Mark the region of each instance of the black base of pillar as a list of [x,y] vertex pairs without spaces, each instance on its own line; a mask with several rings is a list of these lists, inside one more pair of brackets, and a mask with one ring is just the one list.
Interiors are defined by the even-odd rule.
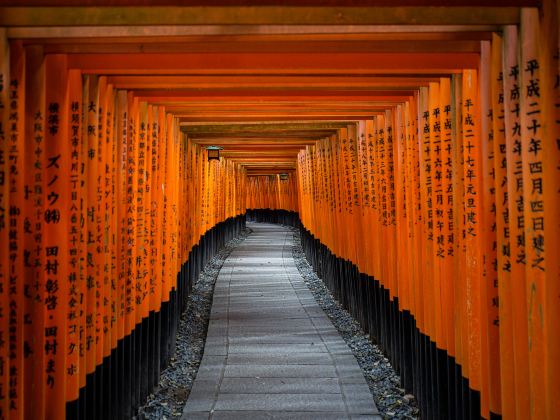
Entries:
[[251,222],[270,223],[290,226],[299,228],[299,217],[298,213],[285,210],[257,209],[252,209],[246,211],[246,221]]

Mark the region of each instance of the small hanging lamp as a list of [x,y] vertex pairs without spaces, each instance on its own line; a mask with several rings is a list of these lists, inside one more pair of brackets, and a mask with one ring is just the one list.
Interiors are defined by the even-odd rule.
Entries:
[[208,146],[206,149],[208,153],[208,161],[215,160],[219,160],[220,158],[220,150],[223,150],[223,148],[219,146]]

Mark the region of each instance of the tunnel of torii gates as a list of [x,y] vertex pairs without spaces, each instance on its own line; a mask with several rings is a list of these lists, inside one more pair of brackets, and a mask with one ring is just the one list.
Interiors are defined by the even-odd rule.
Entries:
[[[559,26],[557,1],[400,1],[355,1],[287,0],[281,8],[266,0],[253,7],[242,1],[183,2],[146,0],[62,1],[55,8],[41,0],[0,1],[0,419],[130,418],[157,383],[160,371],[171,360],[178,321],[193,282],[209,257],[243,229],[246,214],[258,220],[285,222],[300,227],[306,256],[342,304],[350,310],[400,373],[403,387],[418,398],[424,418],[558,419],[560,410],[560,174]],[[209,160],[207,146],[222,146],[219,159]]]

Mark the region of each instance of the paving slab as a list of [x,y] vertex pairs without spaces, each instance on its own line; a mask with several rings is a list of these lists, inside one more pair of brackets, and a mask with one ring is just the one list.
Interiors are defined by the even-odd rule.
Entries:
[[336,367],[329,365],[289,365],[283,364],[249,365],[236,365],[228,364],[225,369],[224,377],[243,378],[329,378],[338,378]]
[[292,257],[292,232],[287,228],[276,225],[249,223],[253,233],[231,253],[221,269],[216,284],[204,356],[183,413],[183,419],[381,419],[365,380],[355,358],[326,315],[316,303],[300,275]]
[[225,377],[222,382],[219,392],[241,394],[246,393],[255,394],[264,393],[271,394],[275,393],[286,394],[340,394],[340,385],[336,378],[265,378],[261,377],[249,378],[229,378]]

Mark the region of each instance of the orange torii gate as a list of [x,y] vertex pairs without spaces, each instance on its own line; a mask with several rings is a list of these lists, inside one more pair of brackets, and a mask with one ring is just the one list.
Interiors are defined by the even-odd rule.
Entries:
[[[419,398],[425,418],[461,418],[552,419],[559,411],[560,339],[554,328],[559,317],[560,175],[557,1],[544,1],[539,11],[531,1],[496,2],[505,7],[424,8],[420,1],[407,0],[404,8],[372,7],[353,0],[343,13],[307,0],[288,11],[272,8],[228,15],[228,8],[166,8],[125,10],[72,8],[72,0],[63,0],[61,8],[1,7],[0,52],[0,398],[0,418],[128,418],[157,383],[160,370],[171,358],[178,319],[191,286],[205,262],[229,238],[240,232],[246,211],[290,212],[280,220],[302,225],[305,250],[335,294],[388,353],[405,386]],[[279,25],[286,16],[325,33],[283,33],[199,35],[199,24]],[[340,19],[372,33],[335,32]],[[223,145],[222,159],[209,161],[205,146]],[[408,30],[405,25],[419,18],[428,25]],[[119,25],[149,25],[140,32]],[[72,34],[61,38],[57,24]],[[158,25],[171,25],[158,34]]]
[[[412,389],[425,403],[422,408],[429,418],[440,418],[444,413],[477,409],[484,418],[503,413],[505,418],[553,418],[556,399],[551,394],[558,344],[551,330],[554,326],[548,293],[558,288],[556,261],[547,262],[546,256],[559,254],[554,241],[558,222],[546,223],[546,191],[557,196],[558,167],[544,162],[544,149],[558,157],[558,127],[550,115],[558,99],[557,68],[549,68],[556,51],[549,42],[539,48],[539,40],[546,38],[552,19],[539,22],[536,11],[523,11],[520,33],[512,27],[483,45],[479,70],[464,70],[462,74],[432,82],[415,96],[368,122],[359,124],[358,163],[349,151],[354,149],[348,130],[340,129],[334,139],[326,139],[300,153],[297,172],[301,185],[300,217],[307,232],[307,254],[326,276],[335,294],[378,339],[406,378],[412,368]],[[355,269],[370,276],[377,293],[372,298],[383,314],[370,313],[366,321],[357,297],[366,293],[361,277],[352,274]],[[333,207],[321,191],[325,180],[338,190]],[[354,169],[362,171],[361,203],[355,202]],[[330,144],[337,158],[331,162],[321,150]],[[347,267],[344,273],[328,270],[337,263]],[[361,207],[361,222],[354,217],[354,203]],[[316,167],[331,166],[331,176]],[[364,259],[359,253],[363,250],[372,257]],[[457,389],[447,394],[447,387],[457,385]],[[318,253],[328,254],[330,258],[316,258]],[[513,53],[521,51],[521,62]],[[367,226],[366,230],[357,228],[357,223]],[[334,216],[343,222],[330,223]]]
[[[8,98],[2,103],[11,114],[16,104],[18,123],[2,125],[9,128],[2,151],[10,155],[6,182],[10,216],[5,227],[10,233],[9,246],[13,251],[11,263],[3,264],[2,279],[13,278],[13,284],[3,282],[4,309],[10,308],[9,328],[1,330],[9,353],[3,353],[3,363],[10,362],[2,371],[2,418],[57,418],[92,415],[106,417],[110,407],[119,407],[127,417],[158,381],[160,365],[165,366],[172,354],[172,340],[187,289],[210,254],[240,229],[245,200],[244,168],[230,161],[208,162],[205,150],[186,139],[173,115],[107,83],[107,77],[85,76],[68,68],[66,55],[39,56],[36,50],[14,43],[10,48]],[[88,402],[78,414],[78,398]],[[33,404],[26,403],[26,395],[33,395]],[[190,214],[188,222],[180,219],[183,213]],[[224,188],[214,190],[217,179]],[[153,340],[161,335],[161,344]],[[15,117],[5,114],[9,122]],[[229,206],[218,205],[227,200]]]

